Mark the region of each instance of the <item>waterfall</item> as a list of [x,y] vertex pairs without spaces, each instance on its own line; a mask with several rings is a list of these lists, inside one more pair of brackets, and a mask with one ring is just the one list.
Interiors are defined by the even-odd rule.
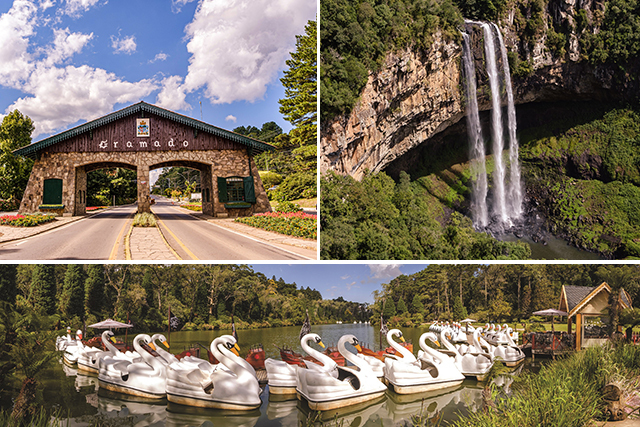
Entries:
[[506,49],[502,36],[499,29],[496,24],[493,24],[499,40],[503,63],[504,75],[507,98],[508,133],[509,137],[509,161],[510,173],[509,186],[507,190],[507,196],[509,203],[509,208],[513,218],[517,218],[521,216],[522,212],[523,194],[521,182],[520,166],[519,161],[519,148],[516,133],[516,117],[513,93]]
[[[522,216],[523,195],[518,156],[518,143],[516,135],[516,116],[506,49],[498,25],[472,21],[466,21],[466,23],[479,26],[483,29],[484,41],[485,59],[491,97],[491,137],[493,145],[492,150],[494,157],[494,171],[492,177],[492,215],[500,225],[512,226],[511,220]],[[473,220],[475,228],[485,228],[488,224],[487,185],[484,142],[478,112],[476,79],[469,34],[463,34],[463,61],[466,78],[467,106],[467,117],[472,175],[478,177],[473,181],[472,210]],[[502,107],[501,77],[505,87],[507,110],[507,132],[509,147],[509,179],[506,185],[506,166],[502,155],[505,145],[504,127]],[[498,70],[497,57],[498,51],[503,64],[502,77]]]
[[492,123],[491,130],[493,146],[494,168],[494,213],[502,223],[506,223],[509,219],[506,211],[505,192],[505,173],[502,155],[504,147],[502,113],[499,80],[493,32],[488,24],[484,23],[482,25],[484,36],[484,43],[486,59],[486,67],[490,85],[492,112],[491,110]]
[[478,110],[475,67],[472,55],[469,34],[463,33],[463,60],[465,76],[465,83],[467,107],[467,124],[469,132],[470,152],[472,175],[474,178],[472,185],[472,202],[473,222],[476,226],[485,227],[488,225],[488,217],[487,198],[488,188],[486,175],[485,150]]

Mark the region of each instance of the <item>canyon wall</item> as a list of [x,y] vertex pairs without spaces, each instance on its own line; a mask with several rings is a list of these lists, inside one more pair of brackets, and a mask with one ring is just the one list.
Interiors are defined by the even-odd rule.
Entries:
[[[415,50],[410,47],[404,50],[388,53],[380,70],[369,74],[367,83],[350,114],[337,117],[321,124],[321,173],[330,170],[360,179],[366,171],[375,172],[383,170],[388,164],[421,144],[429,144],[429,140],[464,118],[465,110],[461,65],[462,50],[458,41],[448,40],[439,32],[433,35],[433,42],[428,50]],[[581,55],[576,19],[579,11],[591,22],[601,21],[604,11],[604,2],[589,0],[549,0],[544,11],[544,28],[526,42],[521,35],[523,13],[514,6],[498,24],[509,50],[531,64],[532,72],[513,76],[515,103],[592,100],[613,101],[618,100],[627,101],[637,99],[639,82],[634,78],[640,68],[636,59],[625,68],[612,64],[594,66]],[[486,76],[481,35],[467,24],[467,31],[471,31],[474,56],[478,73],[478,100],[481,111],[490,109],[488,89],[483,83]],[[549,28],[568,28],[566,48],[562,54],[551,51],[548,41]],[[597,27],[580,31],[598,31]]]

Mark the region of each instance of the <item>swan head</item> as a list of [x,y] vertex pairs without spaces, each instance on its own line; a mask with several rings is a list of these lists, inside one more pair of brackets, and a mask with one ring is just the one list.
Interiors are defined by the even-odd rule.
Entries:
[[301,342],[305,342],[312,339],[316,342],[315,343],[319,345],[323,348],[325,348],[325,346],[321,338],[318,334],[312,333],[306,335],[302,338]]
[[359,340],[353,335],[345,335],[344,338],[346,339],[346,343],[348,343],[355,347],[360,354],[362,352],[362,348],[360,344],[359,345]]
[[389,335],[393,337],[393,336],[397,337],[403,342],[405,342],[405,340],[402,333],[399,329],[393,329],[389,331]]
[[151,339],[152,343],[156,341],[156,340],[163,344],[167,349],[170,349],[170,346],[165,336],[161,334],[155,334],[155,335],[151,337]]

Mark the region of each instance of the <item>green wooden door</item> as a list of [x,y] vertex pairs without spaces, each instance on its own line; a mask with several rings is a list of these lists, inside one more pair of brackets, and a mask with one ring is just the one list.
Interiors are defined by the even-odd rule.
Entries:
[[62,186],[63,184],[61,179],[45,179],[44,182],[43,200],[43,204],[48,205],[62,205]]

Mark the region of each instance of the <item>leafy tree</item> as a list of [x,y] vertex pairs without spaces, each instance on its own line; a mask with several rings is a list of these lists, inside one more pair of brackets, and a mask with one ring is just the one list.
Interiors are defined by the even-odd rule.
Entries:
[[51,315],[57,313],[57,302],[56,298],[57,290],[57,283],[55,275],[55,266],[50,264],[39,264],[34,266],[32,275],[31,286],[31,291],[33,295],[34,303],[35,307],[41,307],[46,314]]
[[119,168],[113,168],[111,169],[101,169],[89,172],[87,175],[87,206],[94,206],[111,205],[115,196],[116,205],[130,203],[137,198],[136,171]]
[[392,317],[396,315],[396,306],[392,298],[388,298],[388,299],[384,301],[383,315],[386,319],[390,319]]
[[458,321],[463,319],[467,317],[467,311],[465,307],[463,305],[458,295],[454,296],[452,314],[454,320]]
[[397,311],[397,313],[401,315],[407,312],[408,310],[403,298],[401,296],[398,301],[398,303],[396,307]]
[[424,313],[424,305],[419,295],[415,294],[412,301],[411,308],[412,306],[412,311],[413,313],[422,314]]
[[84,308],[85,296],[83,270],[81,265],[75,265],[73,264],[68,266],[65,275],[64,284],[60,302],[63,314],[69,319],[76,316],[82,320],[84,317]]
[[33,164],[32,160],[13,155],[13,151],[28,145],[31,143],[31,134],[35,128],[32,121],[28,116],[24,116],[20,111],[14,110],[3,118],[2,125],[0,125],[0,196],[5,199],[12,199],[16,204],[20,201],[26,187]]

